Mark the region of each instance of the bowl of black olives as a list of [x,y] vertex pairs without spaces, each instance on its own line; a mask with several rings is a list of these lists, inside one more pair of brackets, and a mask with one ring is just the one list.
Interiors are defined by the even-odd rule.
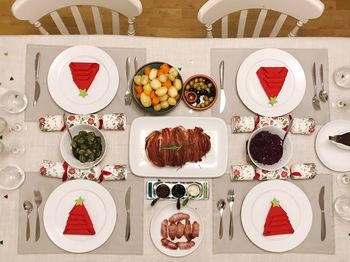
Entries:
[[183,93],[182,93],[185,104],[189,107],[195,110],[205,110],[213,106],[217,98],[218,94],[218,89],[216,84],[212,78],[208,76],[200,74],[192,76],[184,83]]
[[87,169],[92,167],[98,164],[103,158],[105,154],[106,150],[106,142],[105,138],[103,134],[100,130],[93,126],[89,125],[80,125],[69,128],[72,135],[72,140],[67,130],[63,135],[61,139],[60,148],[61,154],[63,158],[70,166],[81,169]]

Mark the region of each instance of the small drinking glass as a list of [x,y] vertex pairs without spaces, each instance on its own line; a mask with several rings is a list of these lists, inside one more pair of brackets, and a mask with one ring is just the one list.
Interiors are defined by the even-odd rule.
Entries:
[[339,86],[345,88],[350,88],[350,68],[345,67],[341,67],[341,68],[336,69],[333,75],[334,82]]
[[12,164],[8,164],[8,165],[0,170],[0,189],[7,190],[12,190],[16,189],[21,186],[24,181],[25,177],[25,173],[23,171],[19,166]]
[[9,113],[16,114],[24,111],[26,108],[28,104],[28,100],[25,94],[15,90],[7,90],[0,98],[0,107],[5,111]]
[[339,99],[334,102],[332,102],[332,107],[334,107],[340,109],[345,110],[349,109],[350,105],[350,100],[345,100]]
[[337,177],[337,181],[338,185],[342,186],[343,187],[350,187],[350,175],[348,174],[338,174]]
[[334,208],[337,215],[341,218],[347,221],[350,221],[350,195],[342,195],[337,198],[336,199],[334,203]]

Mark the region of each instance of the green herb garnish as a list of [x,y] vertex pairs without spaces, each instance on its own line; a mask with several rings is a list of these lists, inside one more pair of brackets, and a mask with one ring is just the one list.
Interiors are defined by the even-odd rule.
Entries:
[[163,146],[162,145],[161,150],[172,150],[178,152],[181,150],[182,146],[183,145],[179,146],[174,145],[170,146]]

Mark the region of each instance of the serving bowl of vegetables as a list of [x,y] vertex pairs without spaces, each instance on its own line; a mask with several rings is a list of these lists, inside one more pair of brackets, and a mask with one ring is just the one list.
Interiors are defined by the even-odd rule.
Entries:
[[152,62],[141,67],[134,76],[132,86],[132,90],[133,98],[139,108],[144,111],[154,114],[163,114],[168,112],[175,108],[179,102],[182,94],[182,85],[183,83],[182,78],[176,68],[164,62]]
[[73,138],[72,140],[67,130],[62,136],[60,144],[60,148],[61,154],[63,158],[70,166],[81,169],[87,169],[92,167],[98,164],[103,158],[105,154],[106,150],[106,140],[103,134],[100,130],[93,126],[89,125],[80,125],[69,128]]
[[202,74],[198,74],[188,78],[184,84],[183,99],[186,105],[191,108],[195,110],[205,110],[213,106],[217,99],[218,88],[215,82],[211,77]]

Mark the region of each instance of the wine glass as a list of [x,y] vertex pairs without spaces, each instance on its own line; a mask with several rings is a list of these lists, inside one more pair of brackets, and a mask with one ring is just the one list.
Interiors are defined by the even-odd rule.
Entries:
[[344,220],[349,221],[350,221],[350,195],[341,195],[335,200],[334,204],[334,208],[337,215]]
[[24,154],[25,150],[25,146],[18,143],[16,143],[9,145],[4,145],[6,144],[2,141],[0,141],[0,155],[5,155],[9,154],[13,156],[18,157]]
[[22,112],[25,110],[28,104],[28,100],[25,94],[15,90],[7,90],[0,98],[0,107],[6,112],[14,114]]
[[23,171],[19,166],[12,164],[8,164],[8,165],[0,170],[0,189],[7,190],[12,190],[16,189],[21,186],[24,181],[25,177],[25,173]]
[[3,134],[7,132],[5,131],[12,132],[21,132],[27,130],[27,124],[23,121],[19,121],[13,122],[10,124],[7,122],[5,118],[1,117],[0,118],[0,134]]

